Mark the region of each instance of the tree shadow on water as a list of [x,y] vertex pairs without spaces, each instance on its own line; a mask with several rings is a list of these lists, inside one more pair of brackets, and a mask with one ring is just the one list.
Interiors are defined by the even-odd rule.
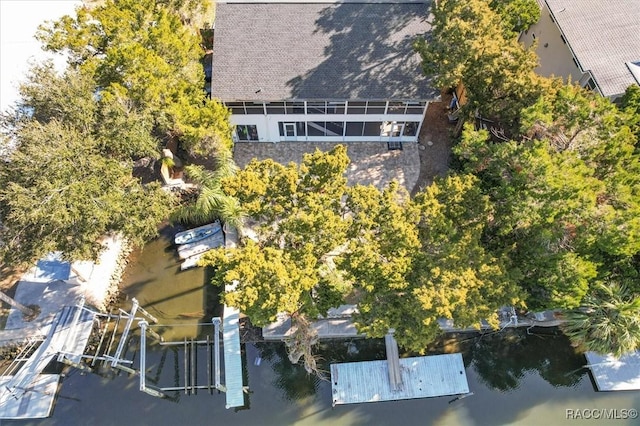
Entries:
[[522,379],[531,372],[537,372],[539,376],[554,387],[573,387],[580,383],[587,371],[583,368],[585,364],[585,358],[572,347],[567,338],[558,331],[546,329],[537,334],[533,333],[528,335],[526,330],[518,329],[505,331],[501,333],[490,333],[462,341],[459,347],[465,360],[478,374],[481,380],[491,389],[503,392],[509,392],[520,387]]

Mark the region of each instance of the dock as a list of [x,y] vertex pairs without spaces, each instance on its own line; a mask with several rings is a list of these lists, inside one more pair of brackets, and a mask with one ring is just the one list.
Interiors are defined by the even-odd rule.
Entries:
[[[223,348],[226,394],[226,409],[245,406],[243,377],[242,374],[242,359],[240,339],[239,318],[240,314],[238,309],[230,307],[225,304],[223,310]],[[228,248],[232,248],[237,247],[238,235],[236,230],[225,227],[223,228],[225,245]],[[238,283],[234,282],[225,286],[225,291],[232,291]]]
[[336,405],[400,400],[435,397],[451,395],[464,395],[470,393],[461,353],[450,354],[399,359],[401,379],[394,384],[402,383],[395,391],[390,381],[389,361],[385,360],[331,364],[332,404]]
[[56,357],[61,361],[65,361],[72,364],[77,364],[81,357],[87,344],[95,316],[94,312],[84,309],[84,302],[76,306],[66,306],[57,314],[48,335],[31,356],[25,360],[19,360],[23,365],[15,364],[17,371],[12,375],[1,377],[2,383],[0,390],[0,419],[36,418],[47,417],[52,408],[60,375],[41,375],[42,371]]
[[632,353],[624,355],[620,358],[616,358],[611,355],[604,356],[591,352],[586,352],[585,355],[588,362],[587,366],[591,371],[593,377],[598,391],[611,391],[640,390],[640,350]]

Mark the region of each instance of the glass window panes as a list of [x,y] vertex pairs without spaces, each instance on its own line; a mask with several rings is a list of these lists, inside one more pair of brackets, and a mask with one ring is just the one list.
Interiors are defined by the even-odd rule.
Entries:
[[325,122],[308,122],[307,124],[308,132],[308,136],[325,136]]
[[271,103],[266,103],[267,114],[283,114],[285,113],[285,109],[284,102],[269,102]]
[[366,113],[369,114],[383,114],[385,113],[386,105],[386,101],[369,101],[367,105],[367,108]]
[[422,114],[424,111],[424,102],[407,102],[406,114]]
[[296,122],[296,126],[297,136],[306,136],[306,122]]
[[258,137],[257,126],[253,125],[238,125],[236,128],[236,134],[239,140],[244,141],[258,141]]
[[307,103],[307,113],[310,114],[326,114],[326,102],[322,101],[321,102],[315,101],[310,101],[308,102]]
[[231,109],[232,114],[241,115],[245,114],[244,105],[242,102],[229,102],[225,105],[230,109]]
[[281,137],[284,136],[284,129],[283,122],[278,122],[279,132],[279,134]]
[[366,110],[366,102],[356,101],[349,101],[347,107],[347,113],[350,114],[364,114]]
[[326,132],[325,132],[327,136],[336,136],[341,137],[343,136],[344,128],[344,122],[326,122],[325,129],[326,127]]
[[364,125],[363,136],[380,136],[381,132],[382,122],[365,122]]
[[419,122],[406,122],[404,125],[403,136],[416,136],[419,124]]
[[246,114],[264,114],[264,108],[263,103],[255,103],[245,102],[245,106]]
[[328,102],[327,105],[327,114],[344,114],[345,112],[345,102]]
[[364,122],[346,122],[345,136],[362,136],[363,132],[363,130]]
[[286,114],[304,114],[305,112],[304,107],[305,109],[304,102],[286,102],[285,104],[285,108]]
[[405,108],[406,106],[404,102],[392,101],[390,101],[388,106],[387,113],[388,114],[404,114],[405,112]]

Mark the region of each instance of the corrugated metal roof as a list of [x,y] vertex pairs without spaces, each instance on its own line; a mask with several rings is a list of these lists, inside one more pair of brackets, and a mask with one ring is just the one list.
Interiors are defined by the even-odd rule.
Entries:
[[429,6],[425,3],[387,3],[367,4],[345,3],[324,4],[301,2],[297,3],[230,4],[218,3],[216,11],[215,38],[213,53],[212,95],[225,101],[242,100],[269,101],[299,99],[432,99],[440,93],[430,86],[428,78],[421,72],[419,55],[413,50],[412,44],[417,36],[426,34],[431,28],[428,22]]
[[596,0],[546,0],[548,7],[584,71],[591,71],[604,96],[613,96],[623,93],[627,87],[637,82],[626,63],[640,61],[640,3],[636,0],[612,0],[608,1]]
[[610,355],[606,356],[599,355],[593,352],[588,352],[585,354],[590,368],[597,387],[599,391],[640,390],[640,351],[625,355],[619,358],[616,358]]
[[387,360],[336,364],[331,364],[331,374],[333,405],[434,397],[470,393],[465,371],[462,354],[451,354],[399,359],[402,378],[402,387],[397,391],[393,391],[390,386]]
[[242,366],[239,326],[239,310],[224,305],[223,318],[223,337],[224,359],[226,398],[226,408],[237,407],[241,407],[245,405],[243,389]]

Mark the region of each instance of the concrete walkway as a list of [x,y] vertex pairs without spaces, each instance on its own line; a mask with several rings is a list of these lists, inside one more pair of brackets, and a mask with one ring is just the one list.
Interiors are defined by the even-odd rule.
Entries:
[[316,148],[324,152],[329,150],[337,145],[342,144],[347,147],[347,153],[351,161],[346,173],[348,183],[352,185],[357,183],[366,185],[371,184],[379,188],[383,188],[390,182],[395,179],[409,191],[413,189],[420,173],[420,164],[419,147],[417,143],[403,143],[403,150],[397,150],[389,151],[386,142],[351,142],[345,143],[323,142],[282,142],[276,143],[254,142],[237,142],[234,148],[234,158],[238,166],[243,168],[253,159],[263,160],[270,158],[282,164],[286,164],[290,162],[301,163],[304,153],[313,153]]
[[105,249],[101,255],[98,262],[73,262],[70,276],[65,280],[52,280],[35,267],[26,272],[18,284],[14,298],[18,302],[26,306],[37,305],[40,310],[39,316],[31,321],[25,321],[21,312],[15,308],[11,308],[4,330],[0,331],[0,346],[26,341],[31,337],[48,335],[55,316],[66,306],[75,306],[83,296],[87,304],[95,307],[100,310],[104,310],[106,299],[109,294],[113,275],[118,268],[118,263],[123,247],[123,241],[116,237],[108,237],[103,240]]

